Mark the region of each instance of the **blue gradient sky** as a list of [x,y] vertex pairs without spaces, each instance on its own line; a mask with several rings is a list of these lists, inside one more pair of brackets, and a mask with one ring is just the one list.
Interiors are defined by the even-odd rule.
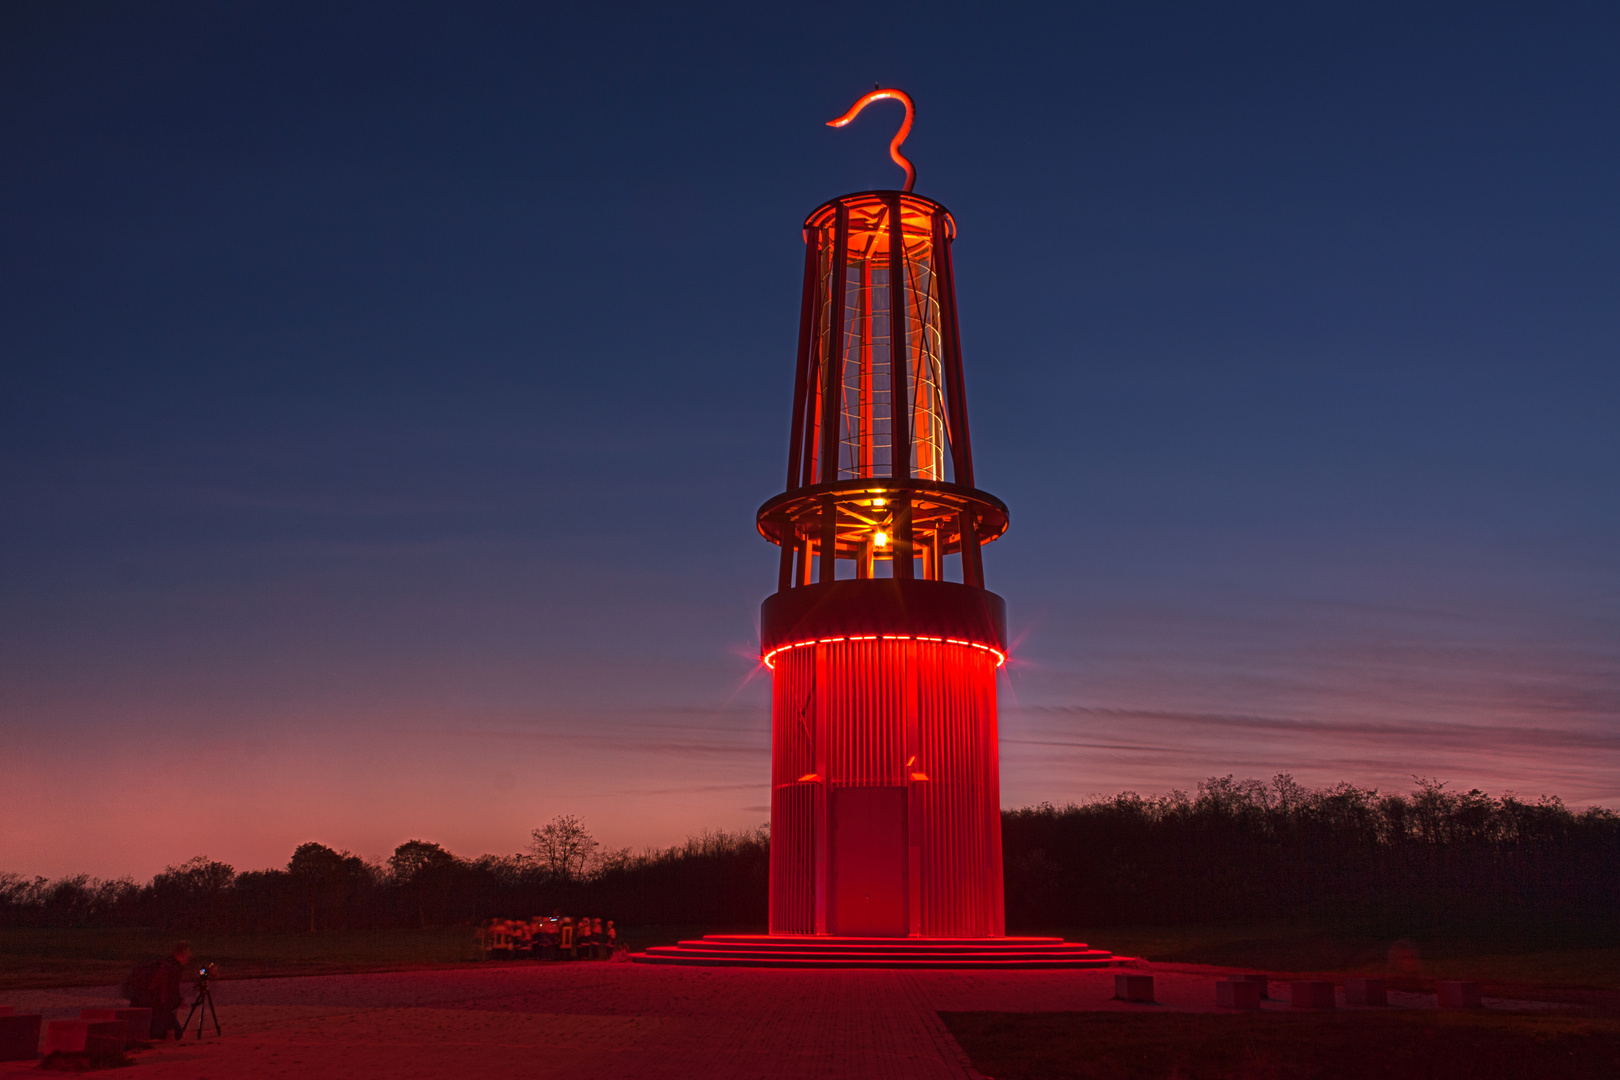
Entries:
[[200,852],[246,867],[278,864],[310,838],[375,857],[416,836],[468,853],[517,851],[534,825],[571,811],[610,844],[639,846],[766,820],[768,701],[756,658],[756,605],[774,585],[774,551],[753,533],[752,511],[782,486],[805,213],[827,196],[897,183],[884,105],[842,132],[822,126],[877,80],[915,95],[918,189],[952,208],[977,475],[1012,508],[1012,531],[985,553],[1018,642],[1001,691],[1005,804],[1189,787],[1212,773],[1410,788],[1412,777],[1620,806],[1620,70],[1612,5],[1243,5],[719,7],[154,4],[11,4],[0,20],[0,870],[144,875]]

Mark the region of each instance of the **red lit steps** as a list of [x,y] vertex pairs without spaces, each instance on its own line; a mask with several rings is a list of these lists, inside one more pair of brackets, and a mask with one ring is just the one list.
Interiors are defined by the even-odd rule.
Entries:
[[639,963],[701,966],[838,968],[995,968],[1040,969],[1101,967],[1113,962],[1112,953],[1054,937],[955,938],[874,938],[784,935],[710,935],[698,940],[685,940],[673,946],[654,946],[630,958]]

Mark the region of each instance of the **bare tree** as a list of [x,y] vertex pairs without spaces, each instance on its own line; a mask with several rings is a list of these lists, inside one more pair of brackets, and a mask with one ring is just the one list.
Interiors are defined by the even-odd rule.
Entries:
[[540,866],[553,881],[574,882],[583,878],[598,844],[578,818],[572,815],[559,815],[548,824],[532,831],[530,848]]

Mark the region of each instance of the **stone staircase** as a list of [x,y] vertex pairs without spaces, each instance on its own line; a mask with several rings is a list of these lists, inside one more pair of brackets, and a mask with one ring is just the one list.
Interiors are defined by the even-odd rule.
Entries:
[[874,938],[795,935],[709,935],[697,940],[686,940],[672,946],[655,946],[630,957],[637,963],[676,965],[746,967],[964,969],[1048,969],[1105,967],[1114,961],[1112,953],[1055,937],[945,938]]

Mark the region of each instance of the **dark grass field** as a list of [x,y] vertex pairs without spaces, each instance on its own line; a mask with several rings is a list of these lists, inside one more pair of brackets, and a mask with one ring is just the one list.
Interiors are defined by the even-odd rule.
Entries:
[[1192,1014],[1072,1013],[942,1013],[942,1018],[979,1071],[995,1080],[1279,1080],[1343,1080],[1394,1077],[1418,1080],[1523,1080],[1531,1077],[1564,1080],[1612,1080],[1620,1075],[1620,1018],[1584,1012],[1579,1015],[1348,1011],[1335,1013]]
[[197,932],[185,934],[136,929],[0,929],[0,990],[11,989],[118,984],[142,958],[164,955],[180,937],[191,941],[197,962],[216,962],[221,979],[407,969],[471,962],[478,959],[476,940],[468,928],[415,931],[252,935]]
[[[434,968],[482,962],[474,930],[470,926],[413,930],[263,934],[161,932],[142,929],[0,929],[0,990],[120,984],[137,961],[167,953],[176,939],[190,940],[197,963],[217,962],[217,977],[224,979],[351,973]],[[712,932],[762,932],[758,927],[722,931],[697,927],[624,927],[619,940],[633,950]]]
[[[218,962],[221,979],[413,969],[480,962],[475,933],[469,926],[420,930],[259,934],[193,932],[186,934],[135,929],[0,929],[0,989],[116,984],[140,958],[164,954],[178,936],[191,939],[198,962]],[[1359,928],[1306,919],[1174,927],[1115,927],[1043,930],[1128,955],[1163,963],[1194,963],[1282,972],[1386,973],[1390,937]],[[1620,945],[1602,937],[1492,929],[1473,931],[1452,929],[1408,940],[1416,956],[1416,968],[1403,973],[1416,989],[1434,978],[1472,978],[1501,987],[1530,987],[1620,991]],[[620,941],[633,950],[717,932],[763,932],[761,927],[644,926],[620,928]],[[1502,990],[1502,996],[1536,996]]]
[[[1532,927],[1458,922],[1426,929],[1392,928],[1323,919],[1294,919],[1181,926],[1073,928],[1043,930],[1125,955],[1162,963],[1186,963],[1281,972],[1309,972],[1408,976],[1420,983],[1438,978],[1465,978],[1496,984],[1620,991],[1620,922]],[[1399,941],[1405,948],[1409,960],[1397,970],[1390,970],[1390,948]]]

